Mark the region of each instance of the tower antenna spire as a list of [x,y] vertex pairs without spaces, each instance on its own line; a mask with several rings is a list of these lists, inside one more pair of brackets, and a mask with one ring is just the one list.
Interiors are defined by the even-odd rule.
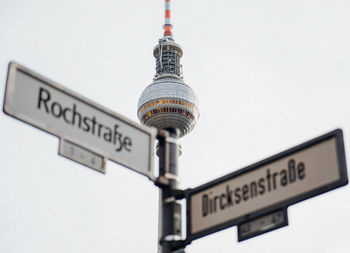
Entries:
[[170,22],[171,13],[170,6],[170,0],[165,0],[165,23],[163,27],[164,29],[164,37],[167,36],[173,37],[172,36],[172,26]]

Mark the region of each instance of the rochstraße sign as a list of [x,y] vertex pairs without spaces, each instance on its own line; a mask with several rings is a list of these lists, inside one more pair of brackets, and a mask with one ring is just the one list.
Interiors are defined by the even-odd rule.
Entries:
[[190,241],[251,219],[298,202],[344,185],[348,183],[342,130],[338,129],[329,133],[257,163],[196,188],[188,190],[186,194],[187,204],[187,240]]
[[[153,179],[153,166],[154,144],[156,133],[156,129],[140,125],[86,98],[18,64],[12,62],[9,66],[3,110],[7,114],[54,135],[58,136],[61,140],[68,140],[71,145],[74,143],[81,147],[114,161],[146,176]],[[75,159],[73,153],[70,158]]]

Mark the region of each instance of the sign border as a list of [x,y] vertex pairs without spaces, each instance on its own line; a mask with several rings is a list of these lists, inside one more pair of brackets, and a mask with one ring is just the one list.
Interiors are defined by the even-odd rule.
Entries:
[[[192,189],[188,189],[185,193],[186,197],[186,207],[187,225],[186,229],[187,236],[186,240],[189,243],[194,240],[230,227],[258,217],[278,209],[291,205],[327,192],[348,184],[348,179],[345,155],[345,150],[344,146],[343,133],[342,129],[337,129],[318,137],[317,137],[299,145],[277,154],[229,174]],[[239,217],[217,225],[192,234],[191,231],[191,196],[212,187],[225,182],[239,176],[250,172],[256,169],[303,150],[318,144],[332,138],[336,138],[336,151],[340,178],[338,180],[326,185],[291,198]]]
[[[154,145],[157,131],[154,127],[149,127],[138,124],[119,114],[71,90],[19,64],[12,61],[8,65],[8,69],[3,106],[3,111],[4,113],[21,121],[45,132],[54,135],[60,139],[62,138],[75,144],[90,150],[110,160],[128,168],[140,174],[147,176],[150,180],[154,180]],[[148,135],[150,139],[149,144],[149,157],[147,173],[142,171],[145,169],[136,168],[125,161],[117,161],[111,158],[102,150],[82,144],[79,140],[62,135],[57,131],[48,127],[46,129],[36,125],[37,123],[23,115],[18,113],[10,108],[7,103],[10,103],[13,91],[17,71],[19,71],[49,86],[49,87],[59,91],[99,111],[110,116],[110,117],[115,118],[129,126],[135,128]]]

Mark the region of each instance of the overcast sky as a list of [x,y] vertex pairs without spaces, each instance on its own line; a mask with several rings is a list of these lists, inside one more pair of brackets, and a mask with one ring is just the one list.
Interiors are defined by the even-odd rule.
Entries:
[[[174,39],[183,47],[184,80],[197,94],[201,116],[194,130],[182,139],[183,154],[179,160],[181,188],[192,188],[261,160],[337,128],[343,128],[347,155],[349,158],[350,128],[350,14],[350,2],[346,0],[299,0],[289,1],[267,0],[172,0],[172,17]],[[0,253],[34,253],[156,252],[158,224],[158,189],[145,177],[108,160],[106,176],[57,155],[59,139],[0,112],[0,148],[2,160],[0,168]],[[137,101],[142,91],[151,83],[155,73],[155,61],[152,52],[162,34],[164,1],[76,0],[1,0],[0,5],[0,93],[4,94],[8,63],[13,60],[78,93],[137,122]],[[188,253],[227,252],[293,253],[297,252],[348,253],[350,248],[350,188],[346,186],[289,207],[289,226],[241,243],[237,243],[237,228],[233,227],[197,240],[186,248]]]

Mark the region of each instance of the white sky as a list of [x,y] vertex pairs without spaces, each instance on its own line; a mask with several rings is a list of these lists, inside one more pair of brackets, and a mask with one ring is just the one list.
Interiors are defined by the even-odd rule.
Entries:
[[[215,0],[172,0],[172,10],[175,40],[182,45],[184,52],[183,61],[185,82],[193,88],[200,102],[201,117],[193,132],[182,139],[183,153],[179,160],[181,185],[183,189],[194,187],[280,152],[339,127],[344,130],[346,149],[350,139],[350,33],[350,2],[346,0],[299,0],[289,1],[267,0]],[[1,113],[0,147],[2,162],[0,169],[0,252],[8,253],[85,252],[156,252],[157,235],[158,189],[146,178],[112,162],[107,162],[107,174],[103,175],[57,155],[58,139]],[[14,60],[96,102],[137,122],[136,112],[139,95],[152,80],[155,66],[152,50],[162,35],[163,13],[163,1],[59,0],[1,0],[0,5],[0,93],[4,94],[7,66],[10,60]],[[302,252],[349,253],[350,218],[350,188],[347,186],[289,207],[289,226],[238,244],[236,228],[230,228],[195,241],[186,249],[188,253],[218,252],[250,252],[271,253],[283,251],[287,253]]]

